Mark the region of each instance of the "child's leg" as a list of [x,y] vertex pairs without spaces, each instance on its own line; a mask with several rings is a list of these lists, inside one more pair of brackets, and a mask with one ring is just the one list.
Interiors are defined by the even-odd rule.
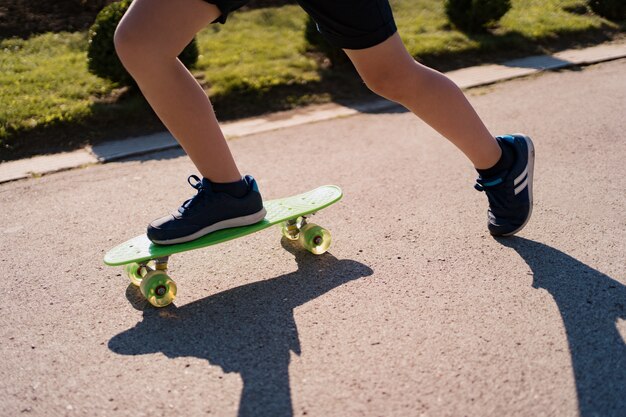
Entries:
[[418,63],[413,59],[405,48],[397,32],[385,41],[371,48],[356,50],[344,49],[368,87],[378,94],[403,105],[456,145],[472,162],[477,169],[487,169],[496,164],[501,156],[501,148],[482,122],[460,89],[450,80],[442,74]]
[[531,139],[524,135],[510,135],[493,138],[459,88],[445,76],[416,62],[406,50],[399,36],[395,34],[376,46],[359,50],[344,49],[368,86],[374,91],[383,96],[402,104],[455,144],[472,162],[480,174],[476,187],[479,191],[485,191],[489,200],[488,229],[493,236],[509,236],[518,232],[526,225],[532,212],[532,190],[534,159],[534,147]]
[[124,65],[136,81],[144,95],[161,120],[182,146],[202,175],[214,182],[224,183],[238,181],[241,177],[215,116],[211,103],[202,88],[177,57],[197,32],[220,16],[221,12],[215,5],[199,0],[135,0],[121,21],[115,34],[115,44],[117,52]]
[[[221,16],[221,12],[215,5],[199,0],[135,0],[118,26],[115,36],[115,44],[117,52],[124,65],[134,78],[148,101],[159,117],[180,143],[204,178],[192,176],[187,180],[197,191],[196,195],[183,203],[177,211],[151,222],[147,230],[147,236],[151,241],[161,244],[173,244],[186,242],[220,229],[256,223],[264,218],[265,210],[255,181],[251,176],[241,177],[215,116],[210,102],[203,89],[177,57],[198,31]],[[231,2],[232,7],[243,3]]]

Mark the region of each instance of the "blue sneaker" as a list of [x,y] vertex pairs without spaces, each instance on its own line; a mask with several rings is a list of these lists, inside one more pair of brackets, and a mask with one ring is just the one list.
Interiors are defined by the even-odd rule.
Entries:
[[201,179],[192,174],[188,179],[189,184],[197,190],[197,194],[183,203],[181,207],[175,212],[150,223],[147,229],[147,236],[152,242],[163,245],[177,244],[191,241],[218,230],[228,228],[253,224],[263,220],[266,213],[257,184],[252,176],[245,176],[244,180],[248,186],[248,193],[241,198],[237,198],[222,192],[214,192],[210,181],[205,178]]
[[478,191],[484,191],[487,195],[489,203],[488,216],[488,228],[492,236],[510,236],[520,231],[528,222],[532,213],[533,199],[532,193],[535,152],[533,144],[529,137],[521,134],[515,134],[496,137],[503,152],[511,152],[511,158],[514,162],[509,170],[498,177],[488,178],[478,178],[475,187]]

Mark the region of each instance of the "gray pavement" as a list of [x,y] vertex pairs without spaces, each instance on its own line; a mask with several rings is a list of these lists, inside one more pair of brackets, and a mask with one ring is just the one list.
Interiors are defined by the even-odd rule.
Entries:
[[105,267],[101,256],[112,246],[143,231],[147,222],[178,206],[191,192],[184,179],[194,168],[178,149],[0,185],[0,266],[5,287],[0,310],[0,386],[1,416],[203,416],[623,416],[626,408],[626,168],[625,59],[583,68],[549,73],[473,90],[469,97],[494,133],[525,131],[533,137],[537,151],[534,215],[518,238],[495,240],[486,233],[486,197],[472,189],[474,173],[464,156],[412,115],[398,109],[331,120],[232,140],[231,145],[241,169],[256,175],[265,198],[277,198],[328,183],[343,186],[345,199],[313,218],[333,232],[331,252],[318,258],[280,241],[278,228],[218,246],[179,255],[171,260],[171,274],[180,287],[176,305],[159,311],[146,305],[118,268]]

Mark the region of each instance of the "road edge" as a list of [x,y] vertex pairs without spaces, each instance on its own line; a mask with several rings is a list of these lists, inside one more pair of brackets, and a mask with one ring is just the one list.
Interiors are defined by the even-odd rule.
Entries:
[[[70,152],[40,156],[19,160],[0,163],[0,184],[27,178],[36,177],[95,164],[106,163],[130,157],[149,154],[180,147],[174,138],[167,132],[107,142]],[[498,64],[488,64],[451,71],[446,73],[461,89],[466,90],[524,77],[547,71],[551,71],[573,67],[587,66],[619,59],[626,58],[626,42],[618,41],[581,49],[566,50],[552,55],[542,55],[513,60]],[[227,139],[240,138],[260,133],[282,129],[364,113],[374,113],[388,110],[400,105],[383,99],[379,99],[348,107],[334,103],[309,106],[299,109],[250,118],[222,124],[222,128]]]

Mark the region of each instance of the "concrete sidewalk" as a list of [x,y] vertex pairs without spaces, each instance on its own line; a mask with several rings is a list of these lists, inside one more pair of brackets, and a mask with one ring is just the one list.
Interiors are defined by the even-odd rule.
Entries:
[[[0,164],[0,183],[47,174],[93,164],[110,162],[124,158],[178,147],[179,145],[167,131],[145,136],[107,142],[76,151],[36,157]],[[626,42],[617,42],[576,50],[568,50],[552,55],[533,56],[497,64],[483,65],[448,72],[447,75],[463,89],[468,89],[526,76],[549,70],[555,70],[569,67],[589,65],[626,57]],[[381,111],[398,105],[385,100],[377,100],[357,106],[348,107],[333,103],[315,106],[227,123],[222,126],[227,138],[241,137],[330,119]]]

